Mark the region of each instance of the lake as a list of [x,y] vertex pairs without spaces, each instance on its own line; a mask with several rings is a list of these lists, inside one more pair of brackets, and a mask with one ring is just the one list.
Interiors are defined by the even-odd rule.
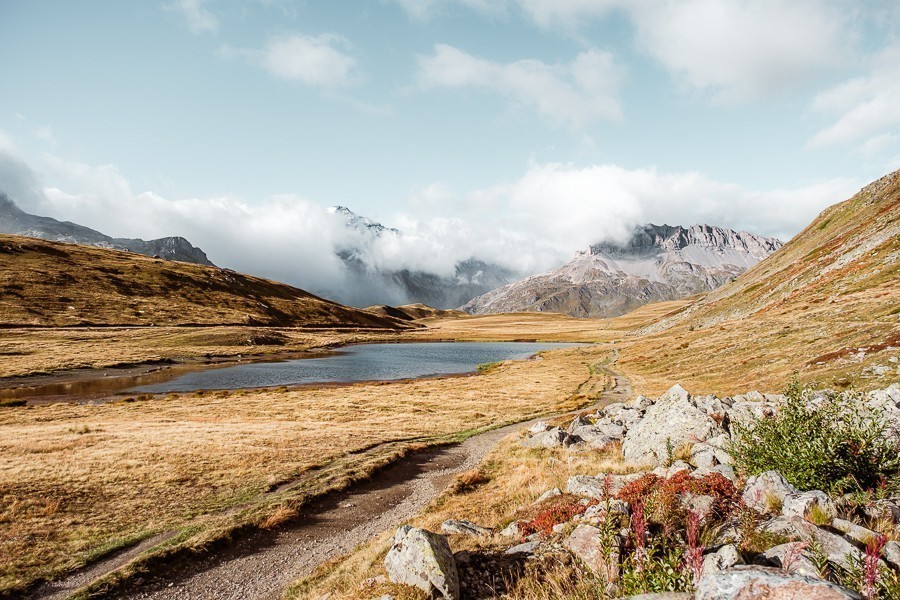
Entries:
[[421,343],[363,344],[336,349],[324,357],[319,352],[316,357],[264,362],[253,362],[225,367],[191,371],[167,381],[134,387],[127,391],[138,393],[161,393],[216,389],[233,389],[321,383],[339,383],[374,380],[392,380],[474,372],[480,364],[509,360],[527,359],[540,351],[577,346],[570,343],[494,342],[426,342]]

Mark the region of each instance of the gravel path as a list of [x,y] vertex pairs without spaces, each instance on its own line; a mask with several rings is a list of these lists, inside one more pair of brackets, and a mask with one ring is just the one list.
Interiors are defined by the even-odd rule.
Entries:
[[[354,486],[349,490],[328,495],[304,507],[305,518],[274,531],[261,531],[244,537],[225,549],[209,556],[187,561],[145,579],[138,579],[130,591],[119,591],[114,595],[118,598],[166,600],[183,599],[200,600],[279,599],[289,583],[312,572],[318,565],[329,559],[349,552],[358,545],[385,531],[391,530],[419,512],[449,484],[458,473],[476,467],[492,447],[503,437],[530,424],[519,423],[474,436],[463,443],[411,455],[380,471],[373,479]],[[100,575],[103,567],[102,563],[87,571],[72,575],[38,596],[62,598],[79,586],[72,586],[76,577],[80,586]],[[631,393],[627,378],[616,376],[613,384],[601,394],[599,405],[625,400]],[[120,556],[112,560],[124,565]]]

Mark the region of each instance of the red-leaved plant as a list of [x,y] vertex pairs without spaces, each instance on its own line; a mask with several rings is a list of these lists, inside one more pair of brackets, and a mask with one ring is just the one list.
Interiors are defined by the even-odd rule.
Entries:
[[863,562],[863,579],[862,592],[865,597],[870,600],[876,597],[879,572],[879,557],[887,541],[886,535],[878,535],[869,540],[866,546],[865,554]]
[[689,569],[692,574],[693,584],[696,586],[699,581],[702,574],[703,566],[703,555],[704,547],[700,540],[700,515],[695,511],[688,511],[686,519],[686,537],[687,545],[685,555],[685,566]]

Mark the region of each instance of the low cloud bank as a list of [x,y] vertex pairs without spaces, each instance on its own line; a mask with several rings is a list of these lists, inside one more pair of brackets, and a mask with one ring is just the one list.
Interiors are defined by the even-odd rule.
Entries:
[[[221,266],[283,281],[347,303],[401,302],[397,287],[383,282],[384,289],[372,289],[378,277],[365,278],[364,284],[335,253],[341,250],[353,250],[368,272],[423,271],[452,279],[458,262],[474,257],[524,275],[552,269],[569,260],[575,251],[602,240],[623,240],[634,226],[649,222],[687,225],[705,223],[787,239],[807,225],[820,210],[855,193],[861,183],[845,179],[834,179],[791,189],[755,191],[715,180],[699,173],[659,173],[655,168],[630,170],[608,165],[578,167],[562,164],[532,164],[519,180],[459,195],[437,183],[408,198],[409,211],[386,219],[385,225],[402,230],[402,236],[386,232],[379,236],[345,226],[344,217],[330,213],[323,204],[297,195],[280,195],[256,203],[233,197],[170,199],[149,191],[137,192],[113,165],[88,166],[48,155],[38,169],[18,159],[11,144],[0,145],[0,191],[5,191],[27,212],[77,222],[113,236],[151,238],[180,235],[205,250],[212,261]],[[440,202],[433,202],[435,190],[440,190]]]

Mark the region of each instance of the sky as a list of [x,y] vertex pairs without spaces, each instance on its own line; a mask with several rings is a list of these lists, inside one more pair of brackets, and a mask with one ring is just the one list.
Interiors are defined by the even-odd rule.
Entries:
[[326,208],[338,204],[403,231],[403,239],[373,250],[376,268],[420,268],[451,275],[455,262],[475,256],[527,274],[553,268],[600,239],[622,239],[637,223],[713,224],[789,240],[823,209],[900,166],[900,4],[894,0],[465,0],[195,0],[99,1],[2,0],[0,6],[0,187],[27,211],[77,222],[118,237],[185,236],[218,264],[322,290],[340,267],[332,252],[347,233]]

